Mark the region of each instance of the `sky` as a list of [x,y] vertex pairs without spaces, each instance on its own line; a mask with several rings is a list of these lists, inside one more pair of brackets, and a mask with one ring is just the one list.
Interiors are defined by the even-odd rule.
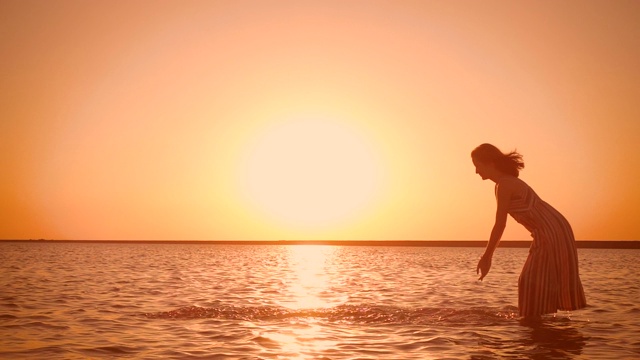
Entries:
[[[2,0],[0,12],[0,239],[46,238],[51,239],[211,240],[306,239],[399,240],[485,240],[491,232],[495,210],[494,183],[479,179],[469,154],[480,143],[490,142],[506,152],[516,149],[524,155],[525,167],[520,177],[570,220],[577,240],[635,240],[640,238],[640,153],[640,1],[188,1],[59,1]],[[503,239],[530,239],[528,232],[510,218]]]

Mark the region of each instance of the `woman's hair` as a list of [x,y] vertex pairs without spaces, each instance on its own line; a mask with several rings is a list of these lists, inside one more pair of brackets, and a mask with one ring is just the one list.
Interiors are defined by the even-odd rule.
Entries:
[[505,154],[501,152],[498,148],[493,145],[486,143],[475,148],[471,153],[472,158],[478,161],[487,163],[488,162],[494,163],[496,168],[502,172],[513,176],[518,177],[520,170],[524,168],[524,163],[522,159],[522,155],[515,151]]

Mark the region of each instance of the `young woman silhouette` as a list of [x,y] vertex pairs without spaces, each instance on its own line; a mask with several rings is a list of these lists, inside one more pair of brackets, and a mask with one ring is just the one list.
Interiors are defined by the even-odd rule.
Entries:
[[472,150],[471,157],[477,173],[484,180],[489,179],[496,183],[495,188],[497,203],[495,222],[484,254],[477,265],[477,272],[481,274],[480,281],[484,278],[490,270],[493,253],[504,231],[508,214],[530,231],[533,239],[529,254],[518,280],[518,305],[520,316],[526,319],[537,319],[544,314],[554,313],[558,310],[574,310],[586,307],[586,301],[579,274],[577,253],[574,236],[569,222],[555,209],[543,200],[523,181],[518,178],[519,172],[524,166],[521,155],[515,151],[505,154],[492,144],[483,144]]

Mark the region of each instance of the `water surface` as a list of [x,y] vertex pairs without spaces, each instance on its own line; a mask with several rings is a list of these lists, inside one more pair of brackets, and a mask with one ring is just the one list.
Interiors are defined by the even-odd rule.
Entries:
[[60,359],[110,358],[161,359],[564,359],[634,359],[640,357],[640,308],[637,304],[640,286],[638,258],[640,250],[579,249],[581,276],[590,307],[576,312],[561,312],[537,325],[523,324],[517,319],[517,279],[528,249],[498,248],[492,270],[483,282],[478,282],[475,267],[482,248],[289,245],[235,245],[60,243],[36,243],[0,242],[0,358],[15,359],[49,358]]

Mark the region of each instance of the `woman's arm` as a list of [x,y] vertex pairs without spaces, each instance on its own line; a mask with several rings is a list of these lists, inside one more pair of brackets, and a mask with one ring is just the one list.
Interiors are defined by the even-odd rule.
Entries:
[[510,181],[505,181],[497,186],[497,207],[494,225],[484,254],[480,260],[477,267],[477,273],[481,274],[479,280],[482,280],[486,276],[490,269],[493,254],[503,234],[506,224],[508,211],[507,210],[514,189]]

